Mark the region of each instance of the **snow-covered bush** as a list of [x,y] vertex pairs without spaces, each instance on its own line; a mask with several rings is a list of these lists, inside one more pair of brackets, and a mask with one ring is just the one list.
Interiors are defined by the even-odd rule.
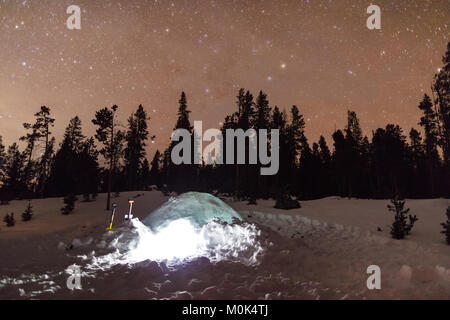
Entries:
[[[386,205],[390,211],[395,213],[394,221],[391,227],[391,234],[394,239],[402,239],[411,232],[412,227],[413,228],[414,224],[418,219],[415,214],[414,216],[411,215],[407,215],[410,209],[404,209],[405,200],[399,199],[397,195],[395,198],[391,200],[391,204]],[[408,217],[409,223],[407,220]]]
[[11,227],[15,225],[14,213],[9,214],[11,215],[7,214],[4,218],[3,220],[9,228],[10,227]]
[[30,221],[32,219],[33,213],[31,202],[32,201],[29,201],[27,206],[25,210],[22,214],[22,220],[25,221]]
[[443,234],[445,234],[447,243],[448,244],[450,245],[450,206],[449,206],[446,211],[447,220],[445,223],[441,223],[442,226],[444,230],[440,232]]

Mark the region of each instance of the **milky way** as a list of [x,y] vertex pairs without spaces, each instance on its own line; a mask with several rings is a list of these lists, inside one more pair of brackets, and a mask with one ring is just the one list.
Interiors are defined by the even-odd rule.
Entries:
[[[256,94],[261,89],[267,93],[271,104],[287,110],[295,103],[307,119],[307,135],[312,143],[322,133],[328,140],[333,130],[344,126],[347,108],[356,111],[366,134],[370,137],[372,129],[391,123],[398,123],[406,130],[417,125],[420,114],[417,106],[424,93],[430,93],[431,82],[441,63],[449,37],[450,0],[425,1],[402,0],[373,2],[381,8],[381,30],[369,30],[366,26],[368,1],[340,0],[216,1],[187,0],[183,1],[154,1],[133,0],[119,1],[85,0],[69,1],[57,0],[14,1],[2,0],[0,4],[0,132],[6,145],[14,141],[24,133],[21,123],[32,120],[32,116],[42,104],[51,107],[56,120],[54,132],[59,139],[70,118],[78,114],[82,118],[85,135],[92,135],[95,131],[90,121],[97,109],[114,104],[120,105],[119,119],[124,126],[130,113],[141,103],[151,116],[150,133],[156,136],[155,143],[148,146],[148,154],[166,146],[176,120],[177,102],[182,89],[187,94],[192,120],[204,120],[204,127],[219,127],[225,115],[236,110],[235,97],[239,88],[244,87]],[[66,25],[68,6],[73,4],[81,8],[81,30],[69,30]]]

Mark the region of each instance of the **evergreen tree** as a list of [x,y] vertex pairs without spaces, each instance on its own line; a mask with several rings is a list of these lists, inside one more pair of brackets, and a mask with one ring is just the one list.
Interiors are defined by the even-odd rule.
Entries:
[[125,169],[127,180],[126,184],[128,190],[136,190],[138,186],[138,175],[142,168],[146,153],[145,148],[148,137],[147,120],[150,119],[141,104],[139,106],[136,112],[129,117],[128,122],[128,130],[126,134],[125,163]]
[[363,140],[362,133],[358,119],[355,112],[349,110],[347,118],[347,125],[345,129],[345,141],[346,147],[345,149],[347,162],[345,167],[345,171],[348,177],[347,186],[347,196],[350,198],[356,194],[358,189],[360,185],[360,181],[362,169],[362,165],[361,152]]
[[332,159],[332,166],[338,195],[342,196],[346,195],[348,188],[347,189],[348,179],[347,172],[348,168],[347,157],[347,147],[344,135],[341,130],[337,130],[332,134],[334,149]]
[[52,164],[49,178],[46,187],[46,196],[62,196],[74,190],[77,176],[74,174],[74,170],[76,158],[77,148],[80,148],[81,141],[84,137],[83,136],[79,137],[80,143],[75,142],[74,134],[75,126],[78,126],[80,122],[78,118],[73,118],[66,129],[60,149],[57,151]]
[[[32,177],[36,176],[35,169],[36,171],[36,163],[33,159],[33,152],[35,148],[35,145],[39,139],[39,135],[37,131],[36,125],[32,125],[29,123],[24,123],[23,126],[25,129],[30,131],[26,135],[21,137],[20,141],[26,141],[26,148],[24,154],[26,158],[26,164],[24,172],[25,181],[32,181]],[[32,190],[32,185],[28,187]]]
[[29,201],[27,206],[25,210],[22,214],[22,220],[25,221],[29,221],[31,220],[33,215],[33,211],[31,203],[31,201]]
[[441,123],[440,142],[443,150],[444,158],[446,165],[448,166],[450,162],[450,41],[447,45],[447,49],[445,54],[442,59],[444,65],[436,75],[434,81],[433,86],[433,90],[436,94],[436,102],[438,106],[438,113]]
[[33,130],[37,130],[36,131],[38,138],[44,142],[44,149],[42,153],[43,155],[40,160],[39,164],[38,173],[38,180],[39,190],[38,190],[40,197],[43,197],[45,188],[46,181],[49,173],[49,167],[51,159],[53,149],[54,141],[50,136],[52,132],[50,130],[54,125],[55,119],[50,117],[50,108],[42,105],[40,111],[35,114],[36,120],[35,124],[33,126]]
[[[180,142],[172,141],[164,154],[164,165],[163,170],[168,183],[168,188],[179,193],[187,191],[192,186],[194,178],[194,165],[183,164],[177,165],[174,164],[171,159],[171,153],[175,145]],[[194,151],[193,146],[194,142],[193,131],[189,118],[190,110],[188,110],[186,94],[182,92],[179,102],[178,117],[174,130],[181,129],[187,130],[190,134],[191,151]],[[183,157],[182,152],[179,156]]]
[[5,169],[6,158],[5,147],[3,144],[2,138],[0,135],[0,182],[4,181],[5,175],[4,169]]
[[106,210],[110,209],[111,192],[113,181],[113,173],[117,168],[123,152],[123,145],[124,133],[121,131],[116,129],[115,114],[118,108],[115,104],[111,109],[107,108],[104,108],[96,112],[95,117],[92,121],[97,127],[95,136],[98,141],[103,144],[103,148],[99,152],[109,163],[107,185],[107,199]]
[[254,115],[252,125],[255,130],[264,129],[270,129],[270,124],[271,108],[266,94],[260,91],[256,99],[256,103],[254,105],[254,109],[253,113]]
[[446,243],[450,245],[450,206],[449,206],[446,211],[447,220],[445,223],[441,223],[441,227],[442,226],[444,230],[441,231],[442,234],[445,234],[446,238]]
[[396,194],[404,194],[406,189],[406,178],[408,170],[406,137],[403,134],[401,129],[398,125],[388,124],[385,129],[377,128],[372,140],[372,166],[376,189],[376,197],[390,197]]
[[75,206],[75,202],[78,200],[76,196],[72,193],[70,193],[70,194],[65,197],[64,196],[63,203],[66,205],[62,208],[61,209],[61,213],[65,215],[67,215],[71,213],[74,210]]
[[409,135],[410,139],[410,143],[408,147],[407,159],[410,172],[408,175],[408,184],[409,186],[408,193],[410,197],[421,198],[426,197],[428,193],[428,185],[429,177],[427,173],[426,157],[425,148],[422,141],[422,138],[419,132],[413,128],[412,128]]
[[150,183],[150,164],[148,160],[146,159],[145,158],[142,162],[142,164],[139,173],[140,186],[145,188],[146,190]]
[[[266,94],[260,91],[256,99],[251,126],[258,132],[260,130],[267,130],[267,138],[268,138],[266,150],[270,150],[270,126],[271,108]],[[252,197],[255,198],[258,194],[264,198],[268,198],[269,193],[268,186],[269,177],[260,175],[260,171],[261,165],[259,164],[255,166],[252,166],[251,177],[249,183],[252,190]],[[256,142],[256,153],[259,154],[259,136],[257,134],[255,144]],[[254,202],[252,198],[252,203]]]
[[81,193],[85,194],[96,193],[98,190],[99,180],[98,153],[95,148],[95,144],[93,138],[88,139],[82,134],[81,121],[76,115],[69,123],[65,130],[63,141],[52,162],[51,170],[46,188],[46,194],[53,196],[60,196],[72,193]]
[[189,118],[190,110],[188,110],[186,94],[182,91],[181,96],[179,102],[178,117],[174,130],[179,129],[185,129],[192,133],[193,128],[191,125]]
[[149,175],[150,183],[150,184],[155,185],[159,187],[161,186],[161,159],[162,157],[158,149],[156,151],[152,161],[151,162],[151,167]]
[[427,196],[435,196],[435,189],[438,172],[439,174],[440,161],[438,152],[437,148],[439,131],[438,116],[434,110],[432,102],[429,96],[425,94],[423,100],[419,105],[419,109],[423,111],[423,115],[420,120],[420,125],[424,128],[425,136],[425,145],[427,169],[428,181],[429,188],[430,192]]
[[7,213],[3,220],[6,223],[7,227],[12,227],[16,224],[15,223],[14,213],[11,213],[9,216]]
[[94,138],[91,137],[82,142],[81,146],[81,150],[76,154],[76,163],[74,173],[78,175],[77,182],[75,192],[78,193],[97,195],[100,182],[100,170],[98,162],[98,153],[99,153],[96,149]]
[[407,215],[410,209],[404,209],[405,201],[396,196],[394,199],[391,199],[391,204],[386,205],[390,211],[395,213],[394,221],[391,227],[391,234],[394,239],[402,239],[409,234],[415,223],[418,219],[415,214],[414,216],[410,215],[408,216],[409,222],[407,220]]
[[329,196],[333,194],[333,186],[331,177],[332,175],[332,160],[331,153],[327,145],[325,138],[321,135],[319,139],[318,145],[319,149],[318,155],[319,167],[319,171],[317,175],[318,186],[319,196]]
[[14,142],[8,149],[6,156],[4,171],[5,175],[2,188],[2,194],[3,200],[7,201],[16,198],[20,198],[23,194],[24,190],[26,190],[26,185],[24,181],[24,169],[25,155],[19,151],[18,145]]

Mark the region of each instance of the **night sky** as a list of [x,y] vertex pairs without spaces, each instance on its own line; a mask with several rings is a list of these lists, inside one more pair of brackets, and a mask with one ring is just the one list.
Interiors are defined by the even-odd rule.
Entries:
[[[179,96],[182,90],[186,92],[192,120],[204,120],[203,128],[219,127],[225,115],[236,111],[236,94],[242,86],[256,94],[261,89],[267,93],[271,105],[288,110],[295,103],[307,120],[306,132],[311,144],[322,134],[329,140],[335,126],[340,129],[345,125],[347,108],[356,111],[360,118],[364,133],[371,137],[371,130],[389,123],[399,124],[407,133],[412,126],[417,128],[420,115],[417,105],[425,92],[430,93],[431,82],[439,67],[450,37],[450,1],[399,0],[373,2],[381,7],[381,30],[368,30],[366,25],[368,1],[350,0],[293,0],[205,1],[127,0],[121,1],[85,0],[65,1],[61,0],[17,1],[0,0],[0,131],[4,144],[10,144],[24,134],[22,123],[31,121],[41,105],[49,105],[56,120],[54,131],[59,143],[63,131],[71,117],[80,115],[85,135],[95,134],[91,120],[97,109],[118,104],[120,121],[125,127],[127,118],[141,103],[150,115],[150,134],[156,135],[155,144],[149,144],[148,151],[150,155],[158,148],[165,148],[176,120]],[[68,30],[66,8],[73,3],[81,8],[81,30]]]

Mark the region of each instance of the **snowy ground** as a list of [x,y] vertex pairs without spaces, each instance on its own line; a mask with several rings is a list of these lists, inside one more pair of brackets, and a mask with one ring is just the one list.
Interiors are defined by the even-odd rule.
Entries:
[[[9,206],[0,206],[0,217],[11,211],[15,212],[16,226],[8,229],[3,223],[0,228],[0,299],[102,298],[113,299],[133,298],[138,299],[162,298],[195,299],[403,299],[450,298],[450,247],[445,244],[440,225],[445,219],[445,210],[449,203],[448,199],[408,200],[406,205],[419,219],[408,240],[392,240],[389,236],[389,226],[394,216],[386,210],[387,200],[351,200],[335,197],[302,202],[302,208],[288,211],[273,209],[274,200],[259,200],[257,206],[247,206],[245,202],[226,202],[241,214],[248,224],[256,226],[261,232],[257,240],[264,250],[258,254],[258,263],[251,265],[243,263],[237,258],[215,262],[201,256],[174,266],[167,262],[144,261],[131,265],[117,265],[95,270],[88,269],[93,250],[96,257],[107,256],[113,252],[108,245],[115,242],[118,234],[130,232],[123,219],[130,197],[135,199],[134,213],[140,220],[169,199],[157,191],[123,193],[113,201],[119,205],[113,232],[104,232],[110,215],[105,209],[105,195],[100,195],[96,202],[78,202],[72,215],[66,216],[60,215],[61,199],[45,199],[33,200],[35,217],[29,222],[20,222],[20,214],[26,207],[27,201],[13,201]],[[72,264],[79,265],[84,273],[81,280],[82,290],[68,290],[66,284],[67,274],[65,270]],[[374,264],[381,267],[381,290],[369,291],[366,286],[366,267]],[[66,250],[72,244],[73,249]]]

